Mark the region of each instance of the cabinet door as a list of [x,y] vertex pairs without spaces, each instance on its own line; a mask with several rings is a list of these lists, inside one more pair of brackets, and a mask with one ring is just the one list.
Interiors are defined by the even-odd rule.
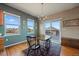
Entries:
[[0,38],[0,44],[4,44],[4,39],[2,38]]
[[0,38],[0,50],[4,50],[4,39],[2,38]]
[[0,8],[0,25],[3,25],[3,12]]

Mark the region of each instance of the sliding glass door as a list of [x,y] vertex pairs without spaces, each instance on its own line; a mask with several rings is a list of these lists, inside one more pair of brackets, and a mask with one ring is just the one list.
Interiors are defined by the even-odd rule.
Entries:
[[53,36],[53,41],[57,43],[60,43],[61,39],[60,35],[61,37],[60,33],[61,34],[60,28],[61,29],[60,23],[61,25],[60,20],[55,20],[57,21],[52,21],[52,28],[55,28],[50,30],[53,30],[51,32],[53,33],[52,38]]
[[52,41],[58,43],[60,43],[61,39],[60,35],[61,36],[60,34],[61,32],[60,29],[61,29],[60,26],[61,28],[60,24],[61,24],[59,19],[55,20],[47,20],[44,22],[45,32],[45,37],[47,35],[52,37]]

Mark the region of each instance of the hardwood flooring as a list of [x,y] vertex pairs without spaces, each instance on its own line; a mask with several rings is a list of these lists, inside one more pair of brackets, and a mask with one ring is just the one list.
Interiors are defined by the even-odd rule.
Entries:
[[79,49],[74,48],[70,47],[62,46],[61,49],[61,54],[59,55],[64,56],[79,56]]
[[[5,48],[5,51],[1,51],[0,55],[6,56],[5,55],[4,53],[6,52],[6,55],[9,56],[23,56],[24,55],[22,51],[27,48],[28,48],[28,44],[27,46],[26,43],[21,43],[23,44],[19,44],[11,47]],[[3,53],[2,54],[2,52],[3,52]]]
[[[28,48],[28,44],[27,46],[26,43],[21,43],[23,44],[19,44],[5,49],[4,51],[0,51],[0,56],[23,56],[24,55],[22,51],[27,48]],[[79,49],[72,48],[70,47],[62,46],[61,48],[61,52],[60,55],[63,56],[79,56]]]

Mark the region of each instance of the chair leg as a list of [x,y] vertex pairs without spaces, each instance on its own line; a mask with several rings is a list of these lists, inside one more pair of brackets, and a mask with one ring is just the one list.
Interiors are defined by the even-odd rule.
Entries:
[[27,56],[29,56],[29,53],[30,49],[28,49]]
[[32,49],[29,48],[27,54],[27,56],[30,56],[31,54]]

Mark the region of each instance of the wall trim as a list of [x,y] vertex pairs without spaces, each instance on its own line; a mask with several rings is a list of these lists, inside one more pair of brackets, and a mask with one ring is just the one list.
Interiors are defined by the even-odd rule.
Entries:
[[5,48],[13,46],[19,44],[26,42],[28,41],[26,40],[23,41],[12,44],[5,46],[4,45]]
[[64,39],[73,40],[79,40],[79,39],[75,38],[63,37],[60,39]]
[[61,45],[70,47],[79,49],[79,39],[69,38],[63,38],[62,36]]

